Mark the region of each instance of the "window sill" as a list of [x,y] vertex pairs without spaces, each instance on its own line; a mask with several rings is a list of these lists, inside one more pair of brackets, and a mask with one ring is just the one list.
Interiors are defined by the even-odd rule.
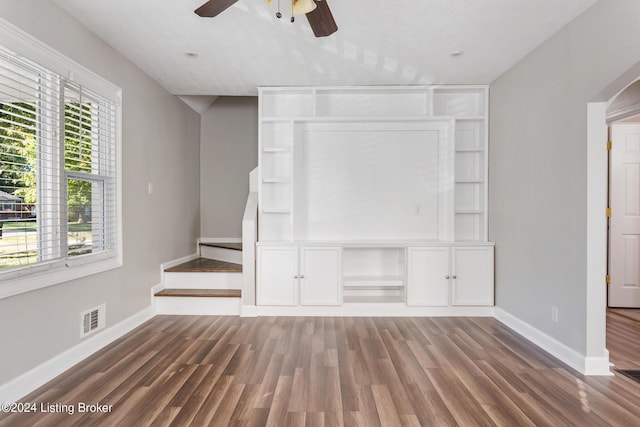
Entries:
[[0,299],[2,299],[66,282],[113,269],[122,267],[122,262],[117,256],[103,260],[80,265],[68,266],[63,266],[31,274],[27,276],[0,281]]

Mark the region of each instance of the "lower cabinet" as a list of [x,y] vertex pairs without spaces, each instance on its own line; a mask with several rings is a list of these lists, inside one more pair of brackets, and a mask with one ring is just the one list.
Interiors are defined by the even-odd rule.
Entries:
[[410,306],[448,306],[450,303],[450,291],[449,287],[450,275],[450,249],[447,247],[411,247],[408,250],[407,271],[406,303]]
[[257,258],[257,304],[286,306],[299,305],[342,305],[341,264],[341,248],[331,247],[266,247],[258,247]]
[[[345,264],[349,254],[351,263],[345,266],[346,277],[342,278],[343,248],[339,247],[264,245],[257,248],[257,305],[268,306],[338,306],[343,304],[343,280],[345,285],[356,279],[348,275],[356,268],[351,265],[354,261],[365,263],[357,266],[358,273],[377,272],[385,259],[373,260],[369,257],[354,257],[363,251],[344,252]],[[406,291],[406,305],[427,307],[468,306],[494,306],[494,249],[492,245],[435,246],[402,247],[391,250],[395,264],[406,259],[406,284],[402,277],[396,278]],[[388,254],[384,252],[368,251],[374,254]],[[360,280],[372,279],[367,276]],[[402,256],[396,257],[399,252]]]
[[451,248],[452,254],[451,261],[452,281],[451,304],[458,306],[489,306],[494,305],[494,247],[455,247]]
[[298,247],[260,247],[257,252],[257,305],[298,305]]
[[494,304],[494,253],[493,246],[471,246],[467,247],[408,247],[407,278],[407,306],[490,306]]

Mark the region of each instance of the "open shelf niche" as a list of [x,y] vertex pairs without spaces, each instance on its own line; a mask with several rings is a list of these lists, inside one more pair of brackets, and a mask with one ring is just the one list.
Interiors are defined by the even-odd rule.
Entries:
[[343,273],[342,281],[343,285],[343,303],[374,302],[405,302],[405,273],[406,269],[405,256],[405,248],[384,248],[374,247],[370,248],[364,247],[350,248],[346,247],[343,251],[342,257],[343,261],[342,269]]

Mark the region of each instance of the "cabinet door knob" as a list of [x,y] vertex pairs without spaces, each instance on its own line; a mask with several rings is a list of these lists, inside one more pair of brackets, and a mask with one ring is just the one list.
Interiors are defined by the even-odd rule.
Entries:
[[447,275],[446,274],[445,279],[450,279],[450,277],[451,276]]
[[300,275],[299,278],[303,279],[305,276],[304,275]]
[[296,279],[300,278],[300,276],[299,275],[295,275],[295,276],[292,277]]
[[453,279],[457,279],[457,275],[453,275],[452,277]]

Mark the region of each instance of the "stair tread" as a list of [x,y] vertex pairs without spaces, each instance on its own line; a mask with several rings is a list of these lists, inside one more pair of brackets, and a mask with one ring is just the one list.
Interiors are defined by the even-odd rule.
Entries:
[[241,297],[241,290],[237,289],[165,289],[155,294],[155,296],[162,297],[204,297],[237,298]]
[[196,258],[196,259],[165,269],[164,272],[229,272],[238,273],[242,272],[242,265],[229,262],[205,258]]
[[200,246],[204,246],[211,247],[227,249],[239,251],[242,251],[242,243],[235,242],[227,242],[223,243],[213,242],[202,242],[201,241]]

